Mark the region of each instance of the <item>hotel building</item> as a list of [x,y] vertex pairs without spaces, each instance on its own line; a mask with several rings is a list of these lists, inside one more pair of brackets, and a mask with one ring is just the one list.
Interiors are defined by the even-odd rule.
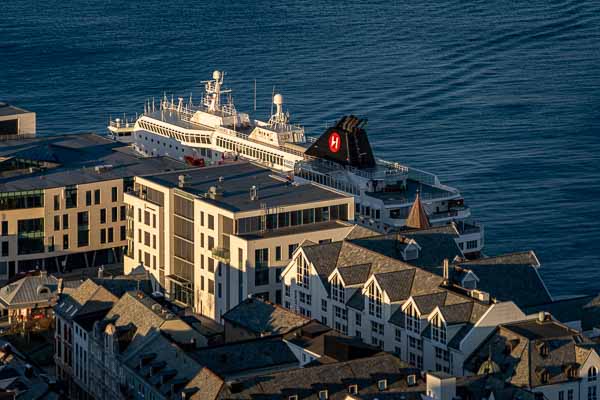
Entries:
[[142,263],[154,275],[171,299],[191,307],[197,312],[217,320],[227,311],[252,294],[277,303],[282,301],[280,272],[293,256],[298,246],[307,240],[315,243],[341,240],[356,227],[347,221],[353,221],[354,203],[353,197],[311,184],[298,185],[268,169],[246,162],[233,162],[228,164],[177,173],[167,173],[135,178],[133,192],[125,194],[124,200],[127,206],[127,229],[128,250],[125,260],[125,273]]
[[151,158],[141,158],[125,145],[94,134],[79,134],[49,137],[26,138],[5,141],[0,149],[0,280],[8,280],[20,273],[35,269],[45,269],[50,272],[63,271],[67,268],[91,267],[120,262],[126,245],[125,210],[122,194],[133,187],[133,176],[185,168],[184,164],[165,157]]

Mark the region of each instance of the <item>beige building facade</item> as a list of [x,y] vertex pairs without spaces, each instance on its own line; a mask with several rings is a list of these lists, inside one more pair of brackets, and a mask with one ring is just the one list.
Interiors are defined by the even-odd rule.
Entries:
[[280,273],[301,243],[307,240],[314,242],[342,240],[355,226],[347,222],[353,219],[353,198],[309,184],[300,186],[293,185],[273,175],[271,171],[248,163],[234,163],[230,165],[207,168],[183,175],[172,173],[135,179],[135,190],[125,195],[124,200],[127,206],[128,252],[125,258],[125,272],[130,271],[141,263],[157,278],[170,298],[191,307],[197,312],[217,320],[227,311],[252,294],[277,303],[282,301]]

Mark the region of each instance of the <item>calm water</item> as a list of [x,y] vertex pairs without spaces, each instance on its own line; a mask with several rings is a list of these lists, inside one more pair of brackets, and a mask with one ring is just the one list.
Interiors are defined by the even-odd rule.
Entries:
[[199,94],[201,83],[216,68],[225,70],[239,110],[251,110],[253,78],[258,80],[258,117],[267,118],[272,87],[282,91],[292,116],[317,135],[325,124],[348,112],[369,117],[369,133],[378,155],[434,172],[445,182],[460,188],[473,209],[474,216],[486,225],[487,253],[534,249],[543,263],[542,274],[554,294],[600,291],[600,223],[600,32],[600,2],[596,0],[547,1],[445,1],[381,2],[368,5],[358,1],[328,2],[317,7],[310,2],[259,2],[224,6],[220,2],[147,1],[140,2],[72,0],[58,1],[7,0],[0,7],[0,97],[38,112],[38,130],[43,133],[91,131],[103,132],[109,115],[142,110],[143,99],[174,90],[176,95]]

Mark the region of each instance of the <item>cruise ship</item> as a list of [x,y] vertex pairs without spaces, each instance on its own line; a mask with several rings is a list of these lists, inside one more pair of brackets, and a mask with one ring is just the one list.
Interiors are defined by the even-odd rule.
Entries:
[[111,120],[108,127],[112,139],[129,142],[138,153],[147,157],[168,156],[199,167],[224,163],[232,159],[243,158],[260,164],[280,174],[294,184],[313,183],[355,196],[356,222],[371,229],[384,233],[409,229],[452,229],[456,231],[457,243],[467,258],[479,256],[484,245],[484,230],[482,225],[472,220],[470,209],[457,189],[441,183],[436,175],[398,163],[375,158],[372,152],[365,128],[366,121],[351,115],[342,117],[335,125],[331,126],[319,137],[307,136],[303,127],[291,123],[289,113],[283,110],[283,95],[273,94],[273,111],[268,121],[252,119],[248,113],[236,111],[229,90],[224,88],[224,72],[214,71],[211,79],[204,82],[204,91],[200,100],[195,103],[192,97],[188,99],[163,96],[160,102],[146,101],[143,114],[131,120],[123,119]]

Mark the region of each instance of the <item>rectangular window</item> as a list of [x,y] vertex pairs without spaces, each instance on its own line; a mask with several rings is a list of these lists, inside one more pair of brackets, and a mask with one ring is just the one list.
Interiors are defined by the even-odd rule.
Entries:
[[275,256],[275,260],[277,261],[281,261],[281,246],[276,246]]
[[1,243],[3,244],[2,245],[1,254],[4,257],[8,257],[9,255],[9,242],[5,241]]
[[116,207],[112,207],[111,212],[111,218],[112,222],[116,222],[118,219],[118,208]]
[[63,230],[65,230],[69,228],[69,218],[68,214],[63,214],[62,218]]
[[106,223],[106,210],[107,209],[103,208],[101,209],[100,210],[100,223],[102,224]]
[[208,214],[208,228],[212,230],[214,230],[214,216],[210,214]]
[[214,238],[210,236],[208,236],[208,249],[211,250],[214,248]]
[[53,197],[54,205],[54,209],[55,211],[60,209],[60,196],[58,195],[54,195]]
[[120,206],[120,220],[122,221],[126,220],[126,206],[122,205],[124,206]]
[[145,225],[150,226],[150,213],[148,211],[144,211],[144,223]]
[[100,231],[100,243],[102,244],[106,243],[106,229],[102,228]]
[[208,271],[212,273],[214,273],[215,265],[214,259],[210,257],[206,257],[208,258]]
[[116,202],[118,194],[117,187],[112,187],[111,192],[111,198],[112,202]]
[[141,223],[142,221],[142,213],[141,209],[138,209],[138,222]]
[[60,217],[59,215],[55,215],[54,218],[54,230],[56,231],[60,230]]
[[269,250],[268,248],[264,248],[262,249],[256,249],[255,252],[255,265],[256,269],[262,268],[266,268],[268,267],[269,255]]
[[157,270],[156,269],[157,263],[157,258],[154,254],[153,257],[153,269]]
[[153,214],[152,217],[152,227],[155,228],[156,228],[156,214]]
[[1,232],[2,236],[7,236],[8,234],[8,221],[2,221],[1,227],[2,225]]
[[63,249],[66,250],[69,248],[69,238],[68,234],[64,234],[63,237]]
[[[325,299],[322,299],[321,304],[321,308],[323,312],[327,312],[328,311],[328,307],[327,302]],[[287,286],[286,287],[287,289]]]
[[91,206],[92,202],[92,192],[90,191],[86,191],[85,200],[85,205],[87,206]]
[[402,338],[402,333],[401,329],[396,328],[395,331],[395,338],[396,342],[400,343]]
[[151,243],[150,242],[150,237],[151,237],[149,232],[144,232],[144,245],[149,247]]
[[214,295],[215,288],[214,287],[214,281],[210,279],[208,279],[208,293]]
[[120,227],[120,239],[121,241],[125,241],[126,239],[126,226],[124,225]]
[[35,219],[18,220],[18,255],[25,254],[44,253],[44,218],[33,218]]
[[362,316],[361,314],[357,312],[355,315],[355,318],[356,326],[361,326],[362,324]]
[[100,190],[99,189],[95,189],[94,192],[94,204],[96,205],[100,204],[101,198]]
[[152,235],[152,245],[153,249],[156,249],[156,235]]
[[109,229],[108,227],[108,242],[111,243],[114,241],[114,230],[111,226]]

